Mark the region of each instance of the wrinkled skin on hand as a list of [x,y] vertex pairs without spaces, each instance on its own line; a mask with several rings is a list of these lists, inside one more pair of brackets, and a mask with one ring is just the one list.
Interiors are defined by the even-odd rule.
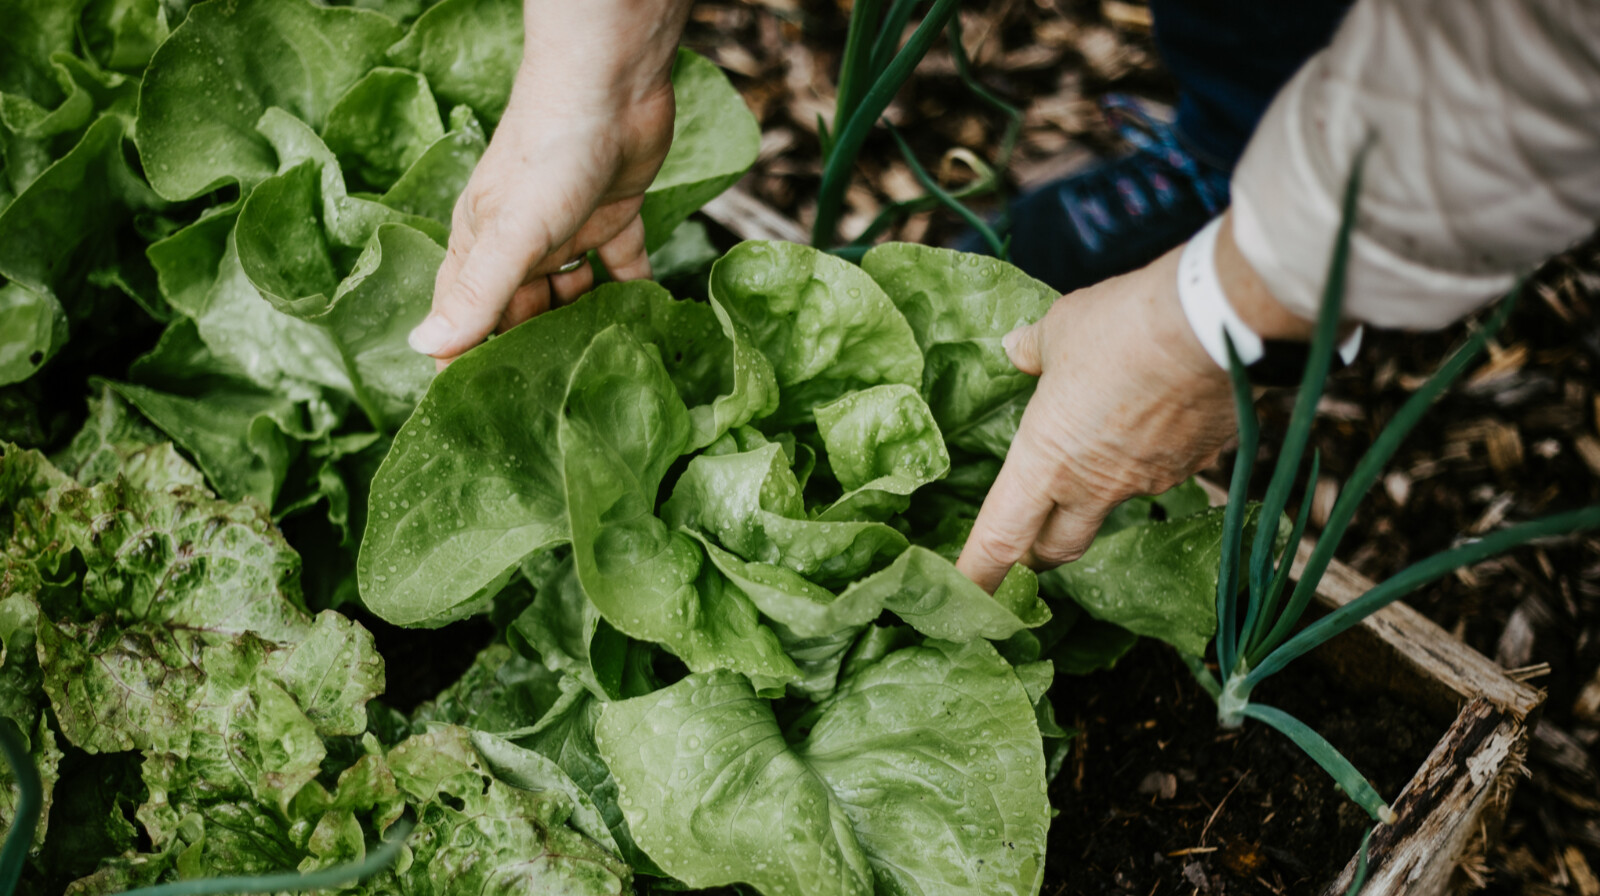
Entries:
[[[595,276],[587,264],[562,274],[560,267],[594,249],[615,280],[645,279],[651,275],[639,213],[645,192],[661,166],[672,140],[675,103],[669,75],[687,4],[672,0],[606,0],[596,8],[563,10],[537,0],[527,3],[528,43],[507,108],[485,154],[455,206],[447,255],[438,273],[431,315],[411,333],[412,348],[438,359],[440,368],[493,332],[502,332],[555,305],[571,301],[591,288]],[[582,21],[539,23],[577,14]]]
[[958,561],[959,569],[991,592],[1015,561],[1043,570],[1081,557],[1111,509],[1129,497],[1162,493],[1209,463],[1237,430],[1229,377],[1210,360],[1189,327],[1176,293],[1177,249],[1145,268],[1061,297],[1040,322],[1016,330],[1005,339],[1008,355],[1020,370],[1040,377],[1039,385],[1023,416],[1017,436]]

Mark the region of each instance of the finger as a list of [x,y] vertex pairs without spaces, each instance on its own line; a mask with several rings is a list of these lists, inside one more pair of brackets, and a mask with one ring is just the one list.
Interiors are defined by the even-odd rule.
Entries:
[[558,305],[570,304],[592,288],[595,278],[593,268],[586,257],[581,257],[582,265],[570,272],[552,274],[549,279],[553,296],[553,304]]
[[548,278],[538,277],[516,289],[496,328],[496,333],[503,333],[548,309],[550,305],[550,286]]
[[1043,453],[1036,449],[1027,434],[1025,421],[1024,428],[1013,443],[995,483],[986,497],[957,562],[957,569],[991,594],[1015,563],[1026,555],[1055,504],[1042,484],[1054,479]]
[[1111,508],[1101,508],[1084,501],[1074,501],[1067,504],[1057,504],[1040,530],[1026,562],[1030,567],[1041,571],[1077,560],[1086,552]]
[[1002,346],[1009,358],[1017,369],[1027,374],[1037,376],[1042,372],[1039,341],[1042,323],[1035,323],[1017,328],[1006,334],[1002,339]]
[[597,253],[611,275],[616,281],[624,281],[650,278],[652,274],[646,243],[646,236],[641,216],[635,216],[616,236],[599,247]]
[[533,259],[543,257],[543,249],[519,240],[503,238],[481,239],[475,241],[452,280],[445,281],[442,275],[436,287],[432,311],[410,335],[408,341],[414,350],[447,362],[475,345],[493,330],[513,295],[521,285]]

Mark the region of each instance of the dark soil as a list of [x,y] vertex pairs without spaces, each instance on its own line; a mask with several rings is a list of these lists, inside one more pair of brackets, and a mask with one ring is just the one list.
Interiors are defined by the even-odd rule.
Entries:
[[[1113,669],[1078,679],[1058,679],[1054,693],[1058,719],[1083,731],[1051,790],[1052,804],[1060,811],[1051,828],[1044,894],[1069,894],[1308,893],[1334,878],[1357,850],[1371,819],[1338,791],[1328,776],[1285,738],[1259,723],[1228,731],[1217,726],[1214,706],[1173,650],[1145,640]],[[1263,685],[1258,697],[1312,725],[1345,754],[1387,798],[1395,797],[1445,729],[1413,708],[1384,697],[1353,693],[1325,676],[1309,660]],[[1373,738],[1373,721],[1382,720],[1383,737]]]

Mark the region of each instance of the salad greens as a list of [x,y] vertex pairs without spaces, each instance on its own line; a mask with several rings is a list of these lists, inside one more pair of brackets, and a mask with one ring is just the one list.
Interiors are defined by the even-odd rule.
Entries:
[[[1003,263],[942,250],[887,244],[855,264],[801,246],[748,242],[717,258],[691,212],[739,178],[756,156],[760,134],[739,96],[711,62],[680,52],[674,146],[643,204],[648,244],[693,300],[653,283],[613,283],[477,347],[440,374],[404,340],[428,309],[454,203],[502,114],[522,47],[518,0],[0,0],[0,514],[0,748],[17,763],[0,768],[1,892],[98,894],[157,884],[200,893],[209,879],[268,874],[271,888],[336,886],[350,893],[647,892],[740,883],[768,893],[1038,892],[1043,871],[1049,780],[1072,733],[1055,724],[1047,692],[1056,676],[1113,664],[1142,632],[1195,652],[1211,637],[1221,519],[1186,489],[1118,511],[1120,528],[1071,571],[1040,576],[1020,567],[990,596],[953,566],[1034,384],[1006,361],[1000,336],[1042,314],[1056,295]],[[472,617],[459,659],[418,651],[396,626],[433,627]],[[420,669],[433,676],[402,698],[391,673]]]
[[[486,343],[435,376],[374,477],[360,564],[363,603],[398,624],[435,626],[506,603],[506,594],[523,590],[507,642],[471,680],[480,724],[535,751],[548,751],[553,728],[564,730],[552,758],[581,782],[638,870],[700,888],[743,882],[766,893],[1037,892],[1048,821],[1046,740],[1062,741],[1045,696],[1057,661],[1080,674],[1116,661],[1141,630],[1195,652],[1209,641],[1223,520],[1194,485],[1119,509],[1111,536],[1071,571],[1039,577],[1019,565],[992,596],[958,573],[953,563],[1034,384],[1007,363],[999,339],[1018,324],[1041,317],[1056,295],[1000,261],[897,243],[872,249],[859,268],[802,245],[744,242],[713,265],[706,302],[678,300],[653,283],[612,284]],[[548,691],[554,681],[560,696],[510,698],[512,689]],[[1141,576],[1165,589],[1160,596],[1138,593]],[[504,706],[554,705],[545,716]]]

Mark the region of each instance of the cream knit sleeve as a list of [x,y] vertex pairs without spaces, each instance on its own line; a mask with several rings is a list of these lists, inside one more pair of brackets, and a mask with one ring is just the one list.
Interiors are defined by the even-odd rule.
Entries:
[[1433,328],[1451,323],[1506,290],[1516,275],[1591,233],[1600,221],[1600,0],[1358,0],[1329,47],[1311,59],[1273,102],[1233,176],[1234,237],[1242,252],[1281,303],[1301,317],[1314,318],[1339,218],[1343,188],[1358,151],[1369,133],[1376,142],[1367,162],[1346,296],[1347,316],[1382,327]]

